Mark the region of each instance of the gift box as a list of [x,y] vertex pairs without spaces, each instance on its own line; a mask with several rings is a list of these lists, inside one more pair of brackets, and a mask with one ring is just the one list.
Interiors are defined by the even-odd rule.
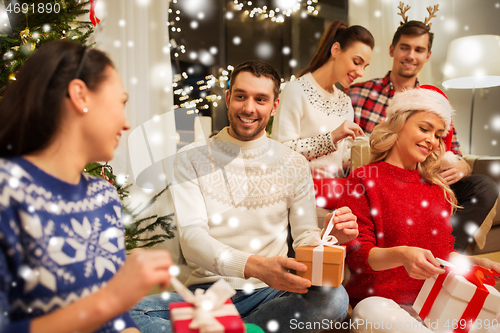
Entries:
[[356,168],[360,166],[369,164],[371,158],[370,149],[368,137],[357,137],[351,149],[351,172],[355,170]]
[[413,307],[420,316],[428,328],[435,332],[484,333],[493,325],[496,316],[500,311],[500,292],[493,287],[494,281],[492,276],[496,273],[474,265],[471,270],[464,274],[453,271],[438,275],[426,280],[414,303]]
[[219,280],[206,290],[198,289],[193,293],[174,277],[171,277],[171,283],[180,296],[182,296],[186,302],[178,302],[169,304],[169,314],[173,333],[245,333],[245,326],[236,308],[230,299],[236,292],[225,280]]
[[[345,247],[341,246],[332,247],[326,246],[323,248],[321,252],[315,249],[320,248],[317,246],[298,246],[295,251],[295,259],[307,266],[307,272],[301,272],[297,271],[297,275],[312,281],[312,285],[319,286],[323,286],[338,287],[342,283],[344,276]],[[317,252],[322,253],[322,258],[317,258]]]
[[201,329],[190,329],[189,326],[196,310],[196,306],[187,302],[179,302],[170,304],[169,309],[170,318],[172,325],[172,331],[175,333],[196,333],[201,332],[220,333],[245,333],[245,326],[234,304],[228,299],[221,308],[211,311],[211,315],[216,319],[219,325],[213,325],[213,328]]

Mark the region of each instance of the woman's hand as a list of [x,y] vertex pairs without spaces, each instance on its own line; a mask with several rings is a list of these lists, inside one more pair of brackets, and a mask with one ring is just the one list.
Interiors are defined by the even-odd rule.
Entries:
[[427,279],[435,275],[445,273],[445,270],[440,267],[440,264],[433,255],[431,251],[424,249],[416,247],[411,247],[405,246],[400,248],[401,257],[403,265],[411,278],[422,280]]
[[[353,239],[357,237],[359,233],[358,229],[357,218],[351,211],[349,207],[343,207],[335,210],[335,216],[333,219],[334,226],[330,234],[338,239],[340,245],[341,244],[346,243]],[[324,229],[325,231],[334,213],[330,213],[325,216],[324,221]]]
[[126,312],[144,296],[145,296],[152,287],[159,284],[161,289],[167,288],[170,282],[169,268],[173,265],[169,252],[165,250],[153,250],[135,249],[128,256],[124,264],[115,275],[102,290],[108,294],[113,304],[121,309],[121,312]]
[[345,120],[340,126],[333,131],[331,132],[332,140],[335,143],[349,136],[351,136],[354,140],[356,136],[360,136],[364,135],[364,133],[360,126],[349,120]]

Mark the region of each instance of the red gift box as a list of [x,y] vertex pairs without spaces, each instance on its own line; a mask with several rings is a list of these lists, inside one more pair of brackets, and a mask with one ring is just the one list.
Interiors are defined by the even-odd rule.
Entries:
[[214,333],[218,332],[229,333],[245,333],[245,326],[236,308],[230,300],[227,300],[221,308],[210,311],[212,316],[220,323],[220,326],[213,329],[209,328],[203,329],[190,329],[189,326],[192,320],[196,308],[193,304],[186,302],[180,302],[169,304],[169,310],[173,333],[199,333],[207,332]]
[[500,309],[500,294],[493,286],[496,273],[479,266],[473,266],[469,271],[463,272],[456,270],[447,272],[427,279],[415,301],[413,307],[428,327],[435,332],[476,333],[485,332],[493,322],[496,314]]

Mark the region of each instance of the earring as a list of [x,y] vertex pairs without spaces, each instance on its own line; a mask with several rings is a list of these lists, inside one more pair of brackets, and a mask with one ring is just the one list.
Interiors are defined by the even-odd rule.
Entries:
[[86,107],[84,107],[83,110],[84,113],[87,113],[88,112],[88,108]]

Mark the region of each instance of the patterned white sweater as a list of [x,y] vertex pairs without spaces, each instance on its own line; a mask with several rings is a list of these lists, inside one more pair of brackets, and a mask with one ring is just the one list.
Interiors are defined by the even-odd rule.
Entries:
[[354,121],[354,113],[349,96],[334,86],[334,92],[330,93],[326,91],[316,82],[311,73],[307,73],[297,80],[288,82],[280,95],[280,102],[277,114],[274,117],[272,132],[272,138],[284,144],[305,156],[310,164],[310,168],[314,168],[333,165],[340,168],[346,152],[337,152],[337,143],[332,141],[331,132],[337,128],[346,120]]
[[322,231],[317,227],[314,194],[311,175],[306,158],[279,143],[264,136],[252,141],[245,142],[237,140],[230,136],[227,127],[210,139],[210,147],[205,143],[194,143],[185,147],[179,152],[175,162],[174,181],[172,188],[182,251],[192,271],[186,285],[213,282],[223,278],[236,289],[243,289],[252,284],[254,288],[261,288],[267,285],[261,281],[253,278],[245,280],[244,275],[245,264],[249,256],[256,255],[266,257],[287,255],[288,248],[287,241],[288,225],[290,224],[294,248],[311,239],[310,231]]
[[[124,262],[125,258],[123,226],[121,220],[122,211],[117,192],[111,184],[101,179],[82,174],[80,183],[76,185],[69,184],[47,174],[23,158],[0,159],[0,332],[28,333],[31,319],[52,312],[96,291],[112,277]],[[116,332],[115,327],[136,327],[126,312],[102,326],[97,333]]]

